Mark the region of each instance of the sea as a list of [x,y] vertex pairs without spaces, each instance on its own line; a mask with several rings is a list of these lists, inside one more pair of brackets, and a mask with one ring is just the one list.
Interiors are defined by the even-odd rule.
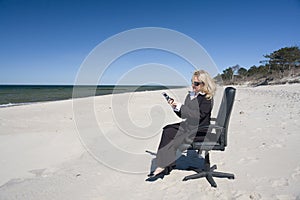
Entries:
[[76,89],[76,91],[87,91],[85,92],[81,92],[80,95],[76,95],[76,98],[83,97],[94,96],[98,96],[111,94],[122,93],[135,92],[148,91],[169,89],[182,88],[186,86],[173,86],[151,85],[109,85],[87,86],[59,85],[0,85],[0,108],[29,104],[40,102],[53,101],[72,99],[74,97],[73,93],[73,89]]

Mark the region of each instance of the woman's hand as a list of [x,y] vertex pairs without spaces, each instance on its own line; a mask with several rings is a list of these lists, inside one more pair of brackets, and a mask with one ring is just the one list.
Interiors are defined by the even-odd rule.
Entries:
[[177,104],[174,100],[171,102],[168,103],[173,107],[171,108],[175,109],[177,105]]

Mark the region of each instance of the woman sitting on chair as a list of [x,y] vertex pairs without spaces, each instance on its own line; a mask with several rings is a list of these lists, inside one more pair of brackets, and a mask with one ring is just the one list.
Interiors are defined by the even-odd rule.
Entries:
[[[180,117],[185,120],[181,123],[171,124],[164,127],[157,153],[157,167],[147,180],[152,181],[162,177],[166,174],[175,166],[176,156],[176,150],[183,142],[188,133],[192,130],[197,130],[197,127],[202,126],[207,126],[210,124],[212,107],[213,107],[213,101],[212,99],[215,92],[216,88],[215,82],[207,72],[203,70],[195,71],[192,77],[192,91],[186,96],[184,104],[181,104],[174,101],[168,101],[173,108],[174,112]],[[200,130],[202,131],[197,131],[196,136],[205,136],[206,132],[205,130]]]

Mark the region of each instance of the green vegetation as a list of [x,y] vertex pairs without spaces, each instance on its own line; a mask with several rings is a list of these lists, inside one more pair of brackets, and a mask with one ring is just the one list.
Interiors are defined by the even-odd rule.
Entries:
[[300,82],[300,49],[296,45],[291,47],[285,47],[264,56],[267,59],[259,62],[262,64],[259,66],[251,66],[248,70],[238,65],[232,66],[225,69],[222,74],[218,74],[218,76],[214,78],[219,81],[221,78],[224,84],[239,84],[248,83],[252,85],[280,84],[285,83]]

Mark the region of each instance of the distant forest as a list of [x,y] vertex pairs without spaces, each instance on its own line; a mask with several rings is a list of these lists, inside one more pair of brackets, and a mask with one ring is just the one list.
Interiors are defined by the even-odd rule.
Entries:
[[258,62],[262,64],[258,66],[253,66],[248,69],[244,68],[239,65],[232,66],[225,69],[222,74],[218,74],[215,78],[217,81],[222,80],[223,84],[247,84],[256,86],[261,85],[273,84],[296,83],[300,83],[300,50],[298,46],[294,46],[290,47],[285,47],[263,56],[267,59]]

